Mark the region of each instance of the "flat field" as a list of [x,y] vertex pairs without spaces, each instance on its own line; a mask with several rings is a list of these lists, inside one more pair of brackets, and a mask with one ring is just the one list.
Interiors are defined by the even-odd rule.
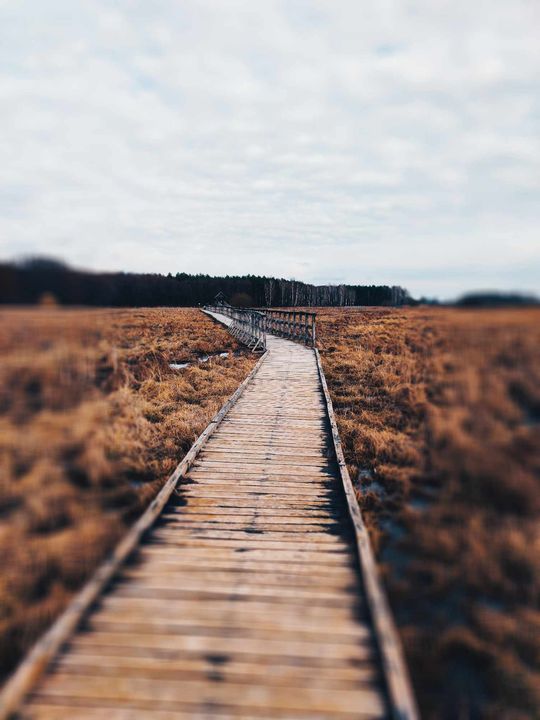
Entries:
[[[0,311],[0,574],[0,678],[5,676],[55,617],[153,497],[207,423],[253,367],[257,358],[241,349],[225,330],[199,311],[188,309],[86,310],[9,309]],[[170,362],[194,363],[181,370],[170,369]],[[217,355],[204,363],[197,361],[203,355]],[[216,356],[221,352],[231,353],[226,357]]]
[[349,467],[374,544],[405,649],[424,718],[540,718],[540,409],[540,310],[366,309],[319,309],[317,323],[322,358]]

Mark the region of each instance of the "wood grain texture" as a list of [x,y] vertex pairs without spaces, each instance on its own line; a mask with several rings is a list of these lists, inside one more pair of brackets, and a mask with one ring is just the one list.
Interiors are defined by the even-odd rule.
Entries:
[[[77,718],[289,718],[415,718],[414,709],[397,715],[372,611],[372,599],[366,595],[365,564],[357,553],[358,530],[336,453],[320,367],[314,350],[283,339],[267,336],[268,352],[253,376],[198,445],[190,463],[169,479],[167,497],[155,505],[144,531],[132,536],[130,550],[117,557],[113,571],[91,595],[92,608],[80,609],[67,625],[72,635],[61,651],[48,654],[23,690],[33,689],[20,709],[21,719]],[[21,699],[21,683],[16,696],[3,693],[0,718],[6,718]],[[48,662],[49,667],[36,684],[36,677]]]

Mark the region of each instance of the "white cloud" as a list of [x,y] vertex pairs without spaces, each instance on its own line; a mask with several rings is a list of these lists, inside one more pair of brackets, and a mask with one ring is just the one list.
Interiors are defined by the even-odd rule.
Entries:
[[183,0],[116,0],[6,0],[0,3],[0,251],[5,256],[31,252],[60,255],[78,265],[105,269],[271,273],[315,281],[393,282],[406,284],[413,292],[453,294],[477,285],[540,289],[540,141],[538,137],[540,48],[536,36],[540,12],[537,0],[446,1],[262,0]]

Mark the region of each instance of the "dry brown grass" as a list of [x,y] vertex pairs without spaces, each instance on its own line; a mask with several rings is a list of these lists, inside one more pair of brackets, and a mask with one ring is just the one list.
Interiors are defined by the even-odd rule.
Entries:
[[402,635],[419,700],[425,718],[537,718],[540,705],[540,537],[540,310],[477,311],[420,309],[339,309],[318,311],[318,329],[324,365],[351,474],[356,480],[359,497],[383,570],[384,578]]
[[176,371],[169,369],[168,362],[194,360],[198,354],[234,350],[239,347],[224,329],[198,311],[189,309],[90,310],[0,310],[0,601],[0,677],[11,671],[22,655],[50,623],[153,496],[218,409],[255,364],[256,357],[243,353]]

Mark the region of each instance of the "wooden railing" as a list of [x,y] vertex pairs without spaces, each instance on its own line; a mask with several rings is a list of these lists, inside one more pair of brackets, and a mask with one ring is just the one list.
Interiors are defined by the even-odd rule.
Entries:
[[266,350],[266,318],[263,313],[255,310],[238,308],[225,304],[219,305],[205,306],[205,310],[221,314],[229,317],[232,321],[228,328],[232,335],[240,341],[252,349],[253,352]]
[[316,313],[292,310],[275,310],[265,309],[264,312],[266,316],[266,326],[267,332],[282,337],[301,342],[302,343],[314,347],[316,342]]
[[261,310],[237,308],[226,304],[204,306],[206,310],[230,317],[234,322],[228,327],[232,334],[242,342],[250,346],[254,350],[266,350],[266,332],[314,347],[316,343],[316,313],[293,310],[279,310],[265,309]]

